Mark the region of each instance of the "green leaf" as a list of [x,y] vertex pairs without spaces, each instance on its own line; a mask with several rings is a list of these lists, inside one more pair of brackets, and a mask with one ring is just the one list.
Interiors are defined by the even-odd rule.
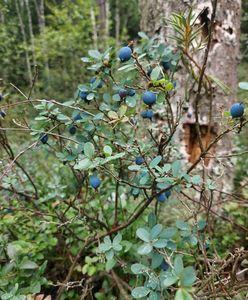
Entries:
[[153,269],[154,269],[160,266],[163,261],[164,258],[163,257],[160,253],[153,251],[151,255],[152,260],[151,265]]
[[132,295],[135,299],[139,299],[144,297],[148,295],[150,293],[150,289],[149,289],[146,287],[136,287],[136,288],[132,290]]
[[136,99],[137,98],[128,96],[127,98],[126,96],[125,103],[126,103],[128,107],[132,107],[132,108],[136,106]]
[[136,263],[137,264],[133,264],[131,267],[131,271],[135,274],[137,275],[140,274],[147,273],[149,270],[150,269],[142,264]]
[[100,252],[104,253],[104,252],[108,251],[112,248],[112,244],[101,243],[98,248]]
[[143,32],[138,32],[138,35],[143,39],[149,39],[149,37]]
[[175,259],[174,260],[174,270],[177,276],[180,276],[182,273],[184,269],[183,262],[181,255],[176,255]]
[[156,215],[154,213],[150,213],[148,216],[148,223],[150,228],[153,228],[156,224]]
[[239,88],[244,90],[248,90],[248,82],[240,82],[239,84]]
[[150,253],[151,253],[151,252],[153,249],[152,245],[146,243],[144,244],[138,248],[138,253],[141,255],[146,255]]
[[122,236],[119,232],[114,238],[113,241],[113,245],[119,244],[122,240]]
[[169,250],[176,251],[177,249],[177,244],[176,243],[172,241],[168,241],[167,244],[166,248],[171,249]]
[[198,244],[198,240],[196,236],[194,235],[190,235],[189,239],[190,243],[192,246],[196,246]]
[[205,228],[207,223],[206,224],[206,220],[202,219],[203,220],[199,220],[198,223],[198,227],[200,231],[204,229]]
[[89,93],[86,98],[88,100],[93,100],[95,98],[95,94],[93,93]]
[[19,268],[22,269],[34,269],[38,268],[38,265],[36,263],[29,260],[25,260],[20,264]]
[[161,238],[170,239],[174,236],[175,236],[177,232],[177,228],[173,227],[169,227],[169,228],[164,229],[161,234],[160,236]]
[[107,237],[104,237],[104,243],[108,245],[111,245],[112,247],[112,242],[109,236],[105,236]]
[[112,260],[114,256],[114,252],[112,249],[106,252],[105,253],[106,259],[108,260]]
[[106,157],[107,157],[111,156],[112,152],[112,148],[111,147],[107,145],[108,146],[104,146],[103,151]]
[[185,290],[183,289],[178,289],[175,296],[174,300],[193,300],[192,296]]
[[174,275],[169,272],[164,272],[166,273],[163,273],[161,277],[163,286],[166,288],[174,284],[178,281],[178,278]]
[[74,169],[79,170],[85,170],[89,168],[91,166],[92,162],[89,158],[84,158],[84,159],[79,161],[74,167]]
[[172,170],[172,174],[174,177],[178,177],[180,173],[181,163],[179,160],[176,160],[171,166]]
[[157,248],[163,248],[167,246],[167,240],[163,239],[160,239],[154,243],[153,244],[154,247]]
[[196,274],[194,268],[190,266],[189,266],[185,268],[184,269],[180,277],[181,285],[184,287],[188,287],[192,286],[196,279]]
[[151,291],[149,295],[149,296],[148,300],[160,300],[161,299],[159,294],[157,292],[153,291]]
[[10,259],[14,259],[21,250],[22,249],[21,246],[12,244],[8,244],[7,247],[7,255],[8,255]]
[[153,168],[159,164],[162,159],[162,156],[158,156],[156,157],[150,162],[149,167],[152,168]]
[[176,223],[177,228],[179,228],[181,230],[189,230],[189,225],[185,222],[181,220],[177,220]]
[[150,235],[148,231],[146,229],[142,228],[138,228],[136,232],[136,235],[142,240],[146,242],[149,242],[150,240]]
[[116,261],[113,257],[112,259],[109,259],[106,263],[105,267],[107,272],[109,272],[112,268],[113,270],[114,265],[115,267]]
[[158,237],[158,236],[161,232],[163,228],[161,224],[156,224],[151,230],[150,235],[150,239],[152,240]]
[[95,59],[100,60],[102,57],[101,53],[97,50],[89,50],[88,52],[89,56],[90,56]]
[[141,168],[141,166],[137,165],[132,165],[128,166],[128,169],[131,171],[139,171]]
[[191,178],[192,184],[197,185],[201,184],[202,180],[201,176],[200,175],[196,175]]
[[162,69],[158,66],[156,67],[152,70],[150,77],[151,77],[151,80],[156,81],[159,77],[161,70]]
[[118,120],[119,118],[118,114],[114,111],[109,111],[108,113],[108,117],[112,120]]
[[166,84],[165,89],[167,92],[171,91],[174,87],[173,83],[170,82]]
[[89,158],[93,158],[95,154],[95,149],[94,145],[90,142],[88,142],[84,144],[84,154]]

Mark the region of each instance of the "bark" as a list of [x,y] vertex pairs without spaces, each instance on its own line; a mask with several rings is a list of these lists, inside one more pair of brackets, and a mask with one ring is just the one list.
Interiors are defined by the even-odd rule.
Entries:
[[93,38],[94,48],[97,49],[98,47],[98,40],[97,31],[96,24],[95,13],[94,8],[91,4],[90,11],[90,13],[92,26],[93,34]]
[[49,64],[47,54],[47,43],[45,37],[45,25],[46,27],[45,20],[45,15],[44,0],[34,0],[36,11],[38,17],[38,21],[39,31],[42,38],[42,53],[44,57],[45,65],[45,69],[47,77],[49,77]]
[[117,47],[118,47],[120,40],[120,17],[119,4],[119,0],[116,0],[115,3],[115,39]]
[[30,87],[32,84],[32,76],[30,60],[29,55],[27,48],[28,44],[27,43],[27,39],[24,25],[21,14],[20,7],[18,1],[19,0],[15,0],[15,4],[18,18],[21,31],[23,42],[25,46],[25,56],[27,69],[29,84],[30,82]]
[[[213,35],[206,71],[206,74],[213,76],[226,84],[231,90],[230,94],[226,96],[219,88],[215,87],[213,101],[205,93],[201,92],[201,97],[199,103],[199,122],[204,146],[209,143],[209,131],[210,133],[210,139],[223,129],[222,118],[223,110],[229,110],[230,105],[234,102],[237,83],[237,66],[239,51],[241,0],[218,0],[216,19],[214,26]],[[167,38],[168,30],[164,25],[164,17],[169,18],[172,12],[182,12],[189,8],[188,1],[139,0],[140,8],[142,12],[141,30],[148,33],[151,36],[158,32],[164,41],[171,43]],[[189,119],[186,112],[181,127],[181,138],[182,150],[190,162],[194,162],[198,157],[200,152],[200,148],[197,141],[194,114],[194,103],[195,95],[193,93],[189,103],[189,112],[194,116]],[[209,12],[208,17],[211,18],[212,8],[212,2],[209,0],[197,0],[189,2],[197,16],[204,8],[209,7]],[[220,155],[231,151],[231,140],[230,136],[226,136],[222,141],[220,141],[214,150],[216,154]],[[179,72],[178,77],[179,86],[185,87],[186,82],[186,75]],[[215,173],[219,172],[218,168],[219,164],[217,162],[209,164],[209,161],[205,161],[206,165]],[[198,64],[202,66],[204,51],[201,51],[202,54],[194,57]],[[178,90],[175,97],[182,97],[183,91]],[[211,103],[213,104],[211,112]],[[227,160],[225,163],[230,164]],[[228,177],[230,182],[231,176]],[[201,33],[206,35],[206,32]]]
[[108,0],[97,0],[98,8],[99,6],[98,24],[98,36],[101,36],[103,43],[103,45],[107,46],[107,40],[109,36],[109,4]]
[[29,0],[25,0],[26,9],[27,9],[28,20],[29,32],[31,44],[32,50],[33,65],[35,66],[36,64],[35,50],[34,39],[33,29],[32,18],[30,9],[30,5]]

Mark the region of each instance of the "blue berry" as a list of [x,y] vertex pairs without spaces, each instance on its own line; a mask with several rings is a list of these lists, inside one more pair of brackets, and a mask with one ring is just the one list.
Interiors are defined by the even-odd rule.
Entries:
[[80,113],[79,113],[73,117],[73,120],[76,121],[83,119],[82,118]]
[[5,111],[1,110],[0,111],[0,115],[3,119],[6,115]]
[[163,193],[157,196],[157,200],[160,202],[165,202],[167,198],[165,194],[166,193]]
[[3,100],[3,96],[0,92],[0,101]]
[[126,46],[127,47],[122,47],[119,52],[119,59],[122,61],[120,62],[125,62],[129,60],[130,59],[132,55],[132,51],[131,48]]
[[120,97],[121,98],[125,98],[126,97],[128,93],[127,90],[123,89],[120,89],[118,93]]
[[165,71],[167,71],[171,69],[171,63],[168,61],[162,61],[161,64],[163,67]]
[[141,113],[142,118],[146,119],[150,119],[151,120],[154,114],[152,110],[148,110]]
[[46,133],[42,133],[40,136],[39,140],[44,144],[46,144],[48,140],[48,135]]
[[[92,77],[90,80],[90,83],[92,84],[98,79],[96,77]],[[104,83],[100,80],[97,86],[97,88],[102,88],[103,84]]]
[[84,91],[80,91],[79,93],[79,97],[83,100],[87,100],[88,92]]
[[139,156],[135,158],[135,163],[138,165],[140,165],[144,163],[144,158],[141,156]]
[[93,187],[95,189],[96,189],[101,185],[101,181],[97,176],[93,175],[91,176],[90,177],[89,182],[92,188]]
[[169,269],[170,265],[164,260],[163,261],[160,266],[160,267],[163,271],[167,271]]
[[74,135],[75,134],[77,129],[76,126],[72,125],[69,129],[69,133],[72,135]]
[[165,192],[166,199],[167,197],[168,199],[171,195],[171,190],[169,190]]
[[171,191],[169,190],[157,196],[157,200],[160,202],[165,202],[170,196],[171,195]]
[[143,102],[147,105],[153,105],[156,101],[156,97],[157,97],[155,93],[150,91],[146,91],[143,95],[142,100],[143,98]]
[[135,94],[136,93],[134,89],[128,89],[127,94],[129,95],[127,96],[133,97]]
[[243,116],[244,112],[244,104],[242,103],[236,103],[232,105],[230,111],[232,118],[239,118]]

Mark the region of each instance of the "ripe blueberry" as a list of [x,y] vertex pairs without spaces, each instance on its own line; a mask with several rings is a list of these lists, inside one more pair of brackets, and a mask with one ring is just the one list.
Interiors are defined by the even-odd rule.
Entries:
[[135,158],[135,163],[138,165],[140,165],[144,163],[144,158],[141,156],[139,156]]
[[163,193],[157,196],[157,200],[160,202],[165,202],[165,201],[167,198],[165,194],[166,193]]
[[76,126],[72,125],[69,129],[69,133],[72,135],[74,135],[75,134],[77,129]]
[[236,103],[232,105],[230,109],[230,111],[232,118],[239,118],[243,116],[244,112],[244,104],[242,103]]
[[120,89],[118,93],[120,97],[121,98],[125,98],[126,97],[128,93],[127,90],[123,89]]
[[134,89],[128,89],[127,94],[129,95],[127,96],[133,97],[135,94],[136,93]]
[[127,47],[122,47],[119,51],[119,59],[122,61],[120,62],[125,62],[129,60],[130,59],[132,55],[132,51],[131,48],[126,46]]
[[163,67],[165,71],[167,71],[171,69],[171,63],[168,61],[162,61],[161,64]]
[[[92,84],[98,79],[96,77],[92,77],[90,80],[90,83]],[[103,84],[104,83],[100,80],[97,86],[97,88],[102,88]]]
[[90,177],[89,181],[91,188],[92,186],[95,190],[96,189],[101,185],[101,181],[97,176],[93,175],[91,176]]
[[6,115],[5,111],[1,110],[0,111],[0,115],[3,119]]
[[167,271],[169,269],[170,265],[164,260],[163,260],[160,266],[160,267],[163,271]]
[[79,93],[79,97],[83,100],[87,100],[87,98],[88,92],[84,91],[80,91]]
[[165,192],[166,199],[167,197],[168,199],[171,195],[171,190],[169,190]]
[[152,110],[148,110],[141,113],[142,118],[146,119],[150,119],[151,120],[154,114]]
[[40,136],[39,140],[44,144],[46,144],[48,140],[48,135],[46,133],[42,133]]
[[143,98],[143,102],[147,105],[153,105],[156,101],[156,97],[157,97],[155,93],[151,91],[146,91],[143,95],[142,100]]
[[83,119],[82,118],[80,113],[79,113],[73,117],[73,120],[76,121]]

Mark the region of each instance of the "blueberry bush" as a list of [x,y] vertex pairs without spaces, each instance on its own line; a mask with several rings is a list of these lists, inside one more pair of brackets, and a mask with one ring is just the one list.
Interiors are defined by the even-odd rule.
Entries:
[[[193,164],[186,161],[178,141],[182,118],[187,112],[187,97],[176,97],[182,83],[177,80],[182,68],[194,73],[194,84],[202,86],[203,93],[208,93],[210,86],[217,84],[206,74],[202,77],[194,71],[190,53],[207,48],[205,41],[195,49],[195,43],[201,30],[193,28],[194,15],[190,12],[185,15],[175,14],[169,23],[177,32],[175,46],[167,45],[157,37],[149,39],[143,31],[139,33],[139,42],[131,42],[120,49],[109,48],[104,52],[89,49],[88,56],[82,58],[84,65],[92,75],[86,82],[79,84],[71,98],[64,101],[52,99],[36,99],[32,97],[33,85],[27,94],[15,87],[20,99],[12,102],[11,93],[1,96],[0,142],[2,155],[0,181],[1,185],[0,258],[0,299],[23,299],[147,299],[152,300],[173,299],[177,300],[206,299],[243,299],[248,286],[238,268],[248,254],[242,247],[221,249],[222,238],[216,229],[226,227],[235,229],[238,246],[240,232],[247,232],[246,226],[231,219],[220,210],[221,205],[233,202],[218,190],[215,174],[207,175],[202,172],[201,162],[222,137],[231,132],[238,133],[247,124],[245,105],[240,103],[224,108],[221,117],[224,128],[201,152]],[[13,143],[13,131],[20,134],[20,144]]]

